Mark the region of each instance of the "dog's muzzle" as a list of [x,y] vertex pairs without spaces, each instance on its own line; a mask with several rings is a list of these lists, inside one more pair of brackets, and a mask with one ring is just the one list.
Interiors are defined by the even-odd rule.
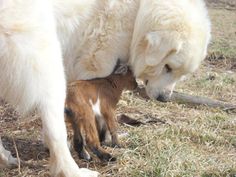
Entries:
[[166,102],[170,101],[171,96],[171,92],[163,92],[165,93],[160,93],[156,98],[156,100],[162,102]]

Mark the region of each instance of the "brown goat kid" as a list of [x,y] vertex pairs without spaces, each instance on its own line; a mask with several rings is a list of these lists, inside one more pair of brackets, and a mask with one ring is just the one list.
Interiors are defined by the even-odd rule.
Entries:
[[105,161],[114,161],[117,159],[113,157],[101,147],[101,144],[105,139],[107,132],[110,132],[112,140],[112,146],[119,146],[119,142],[117,132],[117,121],[115,115],[116,107],[122,93],[123,89],[131,90],[135,89],[137,85],[135,78],[130,70],[126,71],[126,73],[120,74],[112,74],[106,78],[96,79],[85,81],[76,81],[70,84],[69,83],[66,103],[66,107],[65,111],[68,121],[72,124],[74,132],[74,148],[78,153],[79,157],[87,160],[91,160],[91,157],[87,151],[88,150],[92,151],[100,160]]

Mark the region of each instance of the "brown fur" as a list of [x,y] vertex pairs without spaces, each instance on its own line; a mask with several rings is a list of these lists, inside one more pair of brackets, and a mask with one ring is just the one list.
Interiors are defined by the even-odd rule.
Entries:
[[[105,140],[105,135],[109,129],[112,139],[112,146],[119,146],[119,142],[117,134],[117,122],[115,116],[116,106],[120,98],[122,91],[125,89],[133,90],[138,86],[133,75],[129,69],[126,74],[112,74],[106,78],[89,80],[90,81],[76,81],[68,85],[68,90],[66,102],[66,114],[67,118],[71,123],[73,127],[74,133],[74,146],[80,157],[89,160],[91,159],[87,151],[86,152],[86,147],[90,149],[94,153],[102,160],[108,161],[111,160],[116,160],[101,147],[100,143]],[[91,100],[94,105],[97,101],[99,97],[100,101],[100,110],[102,115],[95,115],[92,109]]]

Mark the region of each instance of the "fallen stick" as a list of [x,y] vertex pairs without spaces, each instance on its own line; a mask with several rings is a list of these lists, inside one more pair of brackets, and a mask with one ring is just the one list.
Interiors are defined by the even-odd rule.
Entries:
[[132,127],[138,127],[142,125],[153,124],[158,124],[156,123],[162,124],[166,124],[167,122],[163,120],[159,119],[161,118],[152,117],[147,115],[146,114],[145,119],[148,119],[145,122],[135,119],[127,115],[123,114],[121,114],[121,115],[117,117],[118,123],[128,125]]
[[123,124],[128,124],[129,125],[138,127],[144,124],[146,124],[138,120],[132,118],[124,114],[121,114],[121,115],[117,117],[118,123]]
[[[236,105],[229,103],[217,100],[211,99],[206,97],[190,95],[185,93],[181,93],[174,91],[172,94],[172,95],[168,101],[173,102],[184,104],[199,105],[204,105],[210,107],[217,108],[221,108],[227,111],[227,110],[231,110],[236,109]],[[150,99],[149,98],[146,93],[144,88],[141,88],[139,87],[136,92],[139,93],[140,96],[146,99]]]

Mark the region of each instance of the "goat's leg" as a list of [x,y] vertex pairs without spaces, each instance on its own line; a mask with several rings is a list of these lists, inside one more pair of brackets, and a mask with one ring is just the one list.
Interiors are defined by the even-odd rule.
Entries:
[[[72,125],[74,134],[73,137],[73,143],[74,149],[78,154],[79,158],[84,159],[88,161],[92,160],[91,156],[90,155],[87,151],[85,147],[86,145],[86,140],[83,133],[81,132],[84,132],[84,123],[86,123],[86,121],[83,121],[83,119],[81,115],[85,115],[84,111],[90,108],[86,108],[87,105],[86,104],[80,105],[80,102],[76,102],[77,98],[76,95],[68,96],[67,94],[66,107],[67,107],[65,110],[66,116],[66,120]],[[78,109],[79,106],[82,109]],[[75,100],[75,104],[74,102]]]
[[1,136],[0,138],[0,168],[10,167],[15,166],[18,164],[17,159],[12,156],[9,150],[8,152],[3,146],[1,139]]
[[86,135],[86,137],[85,137],[88,148],[95,154],[96,154],[99,159],[103,161],[114,161],[117,159],[114,157],[101,147],[99,137],[94,114],[92,112],[88,114],[93,117],[88,117],[90,118],[85,120],[90,120],[85,123],[84,124],[85,127],[84,128]]
[[114,157],[103,149],[100,145],[93,145],[89,146],[89,147],[94,154],[96,154],[96,155],[100,160],[105,162],[108,161],[106,162],[111,161],[116,161],[116,157]]
[[108,133],[108,130],[106,122],[104,118],[102,117],[104,116],[99,115],[95,115],[96,125],[99,136],[99,139],[101,144],[105,142],[107,133]]
[[114,157],[104,149],[101,147],[98,136],[97,138],[94,142],[94,138],[93,140],[90,140],[90,138],[88,138],[88,142],[87,145],[92,152],[102,161],[116,161],[116,158]]
[[78,126],[74,125],[73,124],[74,134],[73,140],[74,142],[74,148],[75,150],[78,154],[81,159],[84,159],[88,161],[91,161],[92,159],[90,155],[87,151],[85,147],[86,143],[85,137],[84,139],[83,137],[80,130],[79,130]]
[[109,111],[108,113],[107,111],[105,115],[104,113],[104,117],[106,121],[109,132],[110,131],[112,142],[112,147],[121,147],[119,141],[118,135],[117,133],[118,125],[115,117],[115,113],[113,111]]

